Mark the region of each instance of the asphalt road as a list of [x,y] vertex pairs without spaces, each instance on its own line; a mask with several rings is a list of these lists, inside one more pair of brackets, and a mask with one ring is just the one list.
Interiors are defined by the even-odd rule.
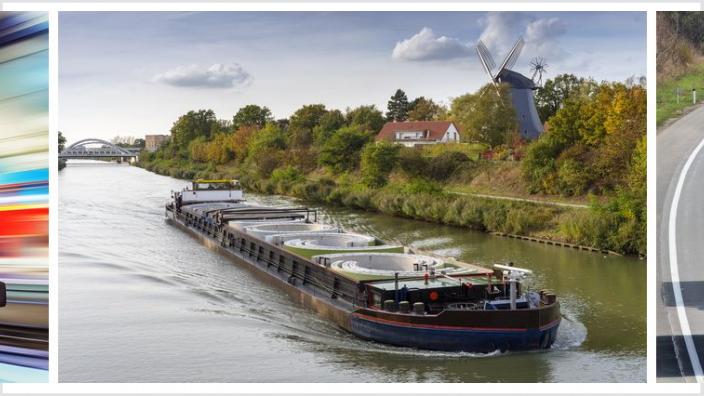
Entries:
[[689,382],[704,381],[699,358],[704,356],[704,106],[688,114],[659,133],[657,137],[657,280],[659,295],[656,311],[657,315],[657,382]]

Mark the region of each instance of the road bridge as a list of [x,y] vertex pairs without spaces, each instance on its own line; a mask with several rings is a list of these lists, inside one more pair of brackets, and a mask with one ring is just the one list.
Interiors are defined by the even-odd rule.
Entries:
[[126,160],[133,161],[138,159],[140,148],[123,148],[102,139],[88,138],[76,142],[69,146],[59,153],[59,158],[64,160],[71,159],[107,159],[114,158],[119,161]]

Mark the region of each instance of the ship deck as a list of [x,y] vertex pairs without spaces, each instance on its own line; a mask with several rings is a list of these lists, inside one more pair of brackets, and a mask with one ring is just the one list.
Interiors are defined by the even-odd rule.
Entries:
[[[453,286],[457,286],[461,278],[463,282],[469,281],[469,278],[464,278],[458,277],[453,279],[443,278],[432,278],[427,281],[420,279],[400,279],[398,283],[398,287],[406,287],[410,289],[435,289]],[[396,290],[396,283],[394,279],[375,282],[373,282],[374,287],[383,290]],[[471,283],[475,285],[489,285],[488,281],[486,277],[480,277],[478,278],[471,278]]]

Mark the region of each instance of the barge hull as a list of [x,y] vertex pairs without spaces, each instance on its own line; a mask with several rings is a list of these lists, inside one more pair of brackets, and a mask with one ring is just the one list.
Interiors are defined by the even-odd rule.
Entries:
[[510,329],[468,328],[436,326],[420,326],[407,323],[390,321],[353,313],[351,321],[353,333],[363,338],[393,345],[443,351],[460,351],[484,353],[489,353],[495,351],[541,349],[545,349],[552,345],[556,337],[560,319],[542,328]]

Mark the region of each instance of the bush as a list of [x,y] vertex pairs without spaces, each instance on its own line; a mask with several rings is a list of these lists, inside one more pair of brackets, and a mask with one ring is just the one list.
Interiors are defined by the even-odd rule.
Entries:
[[587,169],[585,169],[583,165],[572,159],[562,162],[557,174],[557,190],[564,196],[577,196],[585,193],[591,181],[591,178]]
[[523,205],[519,208],[513,207],[508,210],[506,217],[506,223],[503,228],[505,233],[518,234],[528,234],[543,227],[550,221],[554,214],[549,210],[543,207],[534,206],[530,207]]
[[364,132],[357,127],[343,127],[332,135],[325,143],[322,147],[318,159],[320,165],[326,166],[337,172],[347,171],[356,168],[359,162],[361,148],[370,140],[370,135]]
[[544,135],[529,146],[522,164],[523,174],[525,179],[528,183],[528,188],[531,193],[543,192],[548,194],[552,194],[556,192],[555,183],[555,163],[561,149],[548,135]]
[[459,223],[461,226],[465,226],[483,230],[487,229],[484,223],[482,205],[475,199],[470,199],[463,197],[464,203],[461,214],[459,218]]
[[401,147],[397,157],[397,167],[406,175],[411,178],[420,177],[424,175],[428,165],[428,161],[423,157],[420,150],[416,148],[405,147]]
[[346,196],[342,197],[341,201],[343,205],[354,208],[363,209],[375,209],[375,207],[372,203],[372,199],[373,195],[370,191],[364,190],[348,190]]
[[297,182],[301,181],[305,179],[304,175],[296,168],[289,165],[290,166],[281,167],[274,170],[271,175],[270,181],[277,184],[282,182],[291,184]]
[[370,187],[376,188],[384,186],[388,181],[388,176],[395,165],[400,146],[383,141],[376,143],[370,143],[366,145],[362,151],[361,158],[361,167],[362,179],[365,184]]
[[434,180],[440,181],[444,181],[454,174],[458,167],[470,161],[467,155],[463,153],[455,151],[450,151],[448,152],[444,152],[438,156],[431,159],[428,169],[428,176]]
[[394,186],[394,189],[398,189],[400,193],[405,194],[438,194],[442,193],[442,189],[435,183],[431,181],[424,179],[416,178],[404,183],[400,186]]
[[265,149],[260,149],[259,155],[249,158],[249,164],[254,171],[263,179],[268,179],[274,170],[280,166],[282,162],[282,151],[270,148]]
[[485,207],[482,218],[482,222],[488,231],[497,232],[506,232],[504,225],[506,224],[507,212],[505,205],[493,202],[485,201]]
[[645,211],[639,209],[641,204],[626,192],[622,190],[605,205],[593,205],[592,209],[583,211],[561,223],[559,228],[561,233],[568,241],[578,244],[598,247],[628,254],[635,254],[643,256],[647,255],[647,237]]

